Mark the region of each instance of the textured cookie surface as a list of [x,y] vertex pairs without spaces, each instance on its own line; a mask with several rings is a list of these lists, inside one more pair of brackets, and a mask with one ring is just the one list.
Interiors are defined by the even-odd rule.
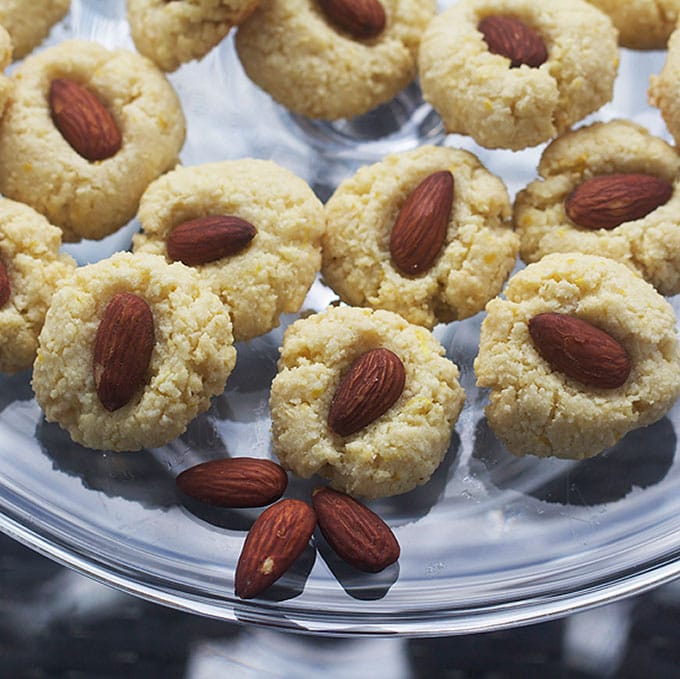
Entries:
[[669,39],[665,63],[659,74],[651,76],[648,97],[649,103],[659,109],[668,129],[677,145],[680,141],[680,30],[674,30]]
[[0,199],[0,260],[8,275],[10,294],[8,300],[0,309],[0,371],[10,373],[31,367],[37,351],[39,335],[54,292],[74,270],[75,262],[68,254],[58,252],[61,245],[61,233],[59,229],[49,224],[44,217],[27,206],[7,199]]
[[[657,421],[670,409],[680,392],[680,360],[673,309],[655,289],[627,267],[610,259],[592,255],[556,253],[528,266],[511,278],[505,290],[505,299],[496,298],[487,305],[487,315],[482,324],[480,347],[474,366],[479,386],[491,388],[486,413],[490,427],[513,453],[578,459],[592,456],[613,445],[630,430]],[[623,385],[614,389],[588,387],[550,366],[539,354],[529,335],[528,322],[542,312],[554,312],[575,316],[608,333],[624,347],[632,363],[630,375]]]
[[[426,482],[441,462],[447,450],[454,425],[464,402],[464,393],[458,382],[458,370],[454,363],[444,356],[444,349],[427,329],[410,324],[393,312],[339,306],[296,322],[286,330],[279,363],[279,371],[272,384],[270,402],[274,448],[283,466],[305,478],[318,474],[330,480],[332,485],[351,494],[370,498],[400,494]],[[327,423],[330,402],[342,378],[354,360],[364,353],[377,348],[388,348],[402,360],[406,375],[403,393],[387,412],[359,431],[344,437],[331,432]]]
[[[515,228],[521,239],[520,254],[524,261],[533,263],[549,252],[575,251],[606,256],[624,263],[637,271],[663,294],[670,295],[680,291],[680,161],[674,149],[663,140],[650,134],[646,129],[627,121],[616,120],[605,123],[597,123],[566,133],[554,141],[545,149],[538,168],[539,178],[517,194],[514,211]],[[627,221],[612,229],[590,229],[581,227],[570,220],[565,211],[565,201],[573,189],[596,175],[640,173],[651,175],[673,184],[673,193],[667,202],[641,218]]]
[[[194,271],[179,263],[168,265],[161,257],[119,252],[110,258],[81,268],[55,294],[39,339],[40,343],[34,366],[32,386],[48,421],[57,421],[79,444],[96,449],[133,450],[164,445],[182,433],[195,416],[209,407],[210,397],[221,393],[235,362],[230,319],[218,297],[203,286]],[[122,292],[133,293],[146,301],[153,315],[155,339],[146,382],[126,405],[112,412],[105,409],[96,392],[93,371],[94,341],[105,307],[114,295]]]
[[[424,34],[420,46],[418,67],[423,95],[440,114],[448,131],[470,135],[480,145],[491,148],[520,149],[547,141],[611,100],[618,63],[617,32],[606,15],[583,0],[545,0],[539,3],[528,0],[462,0],[433,19]],[[548,60],[538,67],[511,68],[507,57],[491,52],[478,27],[480,20],[491,15],[508,15],[520,20],[538,34],[547,48]]]
[[139,216],[143,229],[133,240],[135,251],[154,253],[167,257],[167,239],[173,228],[186,221],[209,215],[225,215],[239,217],[255,227],[256,235],[245,249],[235,254],[195,267],[200,276],[229,307],[237,342],[266,333],[278,325],[280,314],[298,311],[321,265],[321,238],[324,228],[323,206],[306,183],[288,170],[270,161],[251,159],[240,159],[177,169],[160,178],[149,187],[141,202]]
[[680,12],[680,0],[587,0],[592,4],[610,16],[619,33],[619,41],[622,46],[634,49],[664,49],[670,35],[677,23]]
[[174,71],[183,63],[203,57],[226,36],[233,26],[243,21],[256,7],[258,0],[156,0],[127,0],[127,14],[131,32],[137,50],[149,58],[165,71]]
[[415,78],[416,72],[416,54],[422,32],[435,11],[435,2],[431,0],[381,0],[387,19],[386,27],[379,36],[369,39],[356,39],[334,27],[325,16],[315,0],[262,0],[257,9],[239,28],[236,35],[236,45],[239,57],[248,76],[278,102],[295,112],[308,117],[332,120],[360,115],[391,99]]
[[11,62],[12,58],[13,50],[11,39],[7,31],[0,25],[0,118],[3,114],[12,89],[12,84],[10,80],[4,73]]
[[70,0],[0,0],[0,25],[6,29],[11,37],[14,50],[13,56],[16,60],[22,58],[31,51],[45,39],[53,25],[63,18],[70,6]]
[[[0,128],[0,191],[6,196],[30,205],[63,230],[65,240],[98,239],[113,232],[134,217],[142,193],[152,180],[175,165],[184,139],[184,117],[176,94],[161,72],[146,59],[128,50],[109,50],[95,43],[75,40],[67,41],[27,58],[12,75],[13,93]],[[95,94],[112,115],[122,134],[123,145],[116,154],[102,161],[90,162],[77,153],[62,135],[52,121],[48,99],[50,84],[55,77],[71,79]]]
[[[466,151],[441,147],[425,146],[413,151],[389,156],[379,163],[361,168],[354,176],[341,183],[326,205],[327,227],[323,242],[323,278],[344,300],[353,305],[387,309],[399,313],[411,322],[432,328],[437,322],[447,322],[468,317],[482,310],[487,301],[498,293],[516,261],[518,240],[509,225],[510,204],[507,191],[501,180],[487,171],[474,155]],[[404,275],[393,263],[390,251],[390,234],[398,214],[410,193],[431,174],[444,170],[451,171],[454,183],[453,204],[448,221],[446,240],[431,268],[417,276]]]

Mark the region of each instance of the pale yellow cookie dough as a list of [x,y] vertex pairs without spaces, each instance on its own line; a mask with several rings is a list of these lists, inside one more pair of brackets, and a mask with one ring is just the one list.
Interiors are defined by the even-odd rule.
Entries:
[[[578,459],[592,456],[613,445],[629,431],[660,419],[671,407],[680,393],[680,355],[676,333],[676,320],[672,307],[655,289],[627,267],[608,258],[577,253],[554,253],[516,273],[506,285],[505,299],[498,298],[487,304],[487,315],[482,324],[479,352],[474,364],[478,385],[491,389],[486,413],[490,427],[513,453]],[[617,389],[600,389],[586,386],[554,369],[539,355],[528,332],[528,321],[541,312],[555,312],[575,316],[607,332],[622,344],[631,359],[632,369],[626,382]]]
[[12,59],[13,49],[11,39],[7,31],[0,24],[0,118],[2,117],[12,89],[12,84],[10,80],[4,73],[5,69],[8,67]]
[[[424,33],[419,51],[418,68],[423,96],[441,116],[448,132],[470,135],[479,145],[490,148],[522,149],[548,140],[599,108],[611,99],[619,59],[616,30],[607,16],[584,0],[542,0],[461,0],[432,20]],[[510,68],[506,57],[491,52],[477,26],[488,15],[510,15],[522,21],[540,35],[548,50],[548,60],[539,67]]]
[[[487,170],[472,153],[452,148],[425,146],[413,151],[389,155],[381,162],[361,168],[355,175],[343,181],[326,204],[327,227],[323,240],[322,274],[325,281],[345,301],[353,305],[387,309],[398,313],[411,322],[431,328],[437,323],[466,318],[482,310],[487,301],[497,294],[517,261],[518,240],[509,225],[510,203],[508,193],[502,181]],[[454,196],[446,240],[431,269],[418,276],[405,276],[393,264],[389,248],[390,234],[397,215],[409,194],[429,175],[440,170],[450,170],[454,179]]]
[[14,48],[14,58],[19,59],[23,58],[45,39],[53,26],[64,17],[70,6],[70,0],[0,0],[0,23],[10,34]]
[[10,373],[30,368],[36,355],[39,335],[54,292],[75,269],[75,261],[67,254],[59,252],[61,244],[61,231],[48,223],[44,217],[27,206],[7,199],[0,199],[0,259],[8,275],[10,292],[9,300],[0,308],[0,371]]
[[262,0],[257,9],[239,28],[236,35],[236,46],[240,60],[248,76],[278,102],[294,112],[308,117],[332,120],[360,115],[391,99],[416,77],[416,54],[422,32],[435,11],[435,0],[381,0],[387,19],[387,26],[379,36],[369,40],[356,39],[334,27],[326,18],[315,0]]
[[[134,217],[142,193],[153,179],[176,164],[185,133],[184,118],[177,95],[161,72],[148,60],[129,50],[111,50],[92,42],[75,40],[64,42],[27,58],[12,75],[14,90],[0,129],[0,191],[6,196],[31,205],[64,231],[64,240],[99,239],[118,229]],[[78,154],[62,136],[52,121],[47,98],[50,84],[54,78],[70,78],[94,92],[112,114],[122,133],[122,147],[115,155],[102,161],[90,162]]]
[[155,181],[144,194],[139,211],[143,231],[133,237],[134,252],[149,252],[167,257],[166,240],[173,228],[182,223],[202,216],[225,215],[238,217],[253,225],[258,233],[245,249],[233,255],[195,267],[201,277],[230,309],[236,341],[247,340],[265,333],[278,326],[280,314],[298,311],[319,270],[321,261],[321,238],[324,228],[323,206],[306,182],[273,161],[253,159],[239,159],[176,169]]
[[587,0],[592,4],[610,16],[619,33],[619,44],[625,47],[644,50],[664,49],[670,35],[677,23],[680,10],[680,0]]
[[[443,459],[448,448],[453,428],[464,402],[464,393],[458,382],[458,370],[455,364],[444,356],[444,349],[428,330],[411,324],[393,312],[339,306],[297,321],[285,333],[279,364],[279,371],[272,383],[270,403],[274,449],[283,466],[304,478],[317,474],[330,480],[334,487],[353,495],[374,498],[404,493],[427,481]],[[384,414],[356,433],[343,437],[332,432],[327,425],[329,405],[342,377],[354,360],[367,351],[381,347],[393,351],[403,362],[406,375],[404,391],[394,405]]]
[[[32,387],[48,421],[56,422],[69,432],[74,441],[94,449],[131,450],[165,445],[184,432],[189,422],[209,407],[211,397],[222,392],[236,359],[229,316],[220,300],[203,285],[194,271],[180,263],[168,265],[160,256],[124,252],[79,269],[55,294],[39,339],[40,345],[34,365]],[[96,393],[92,368],[94,339],[104,310],[111,298],[120,291],[140,295],[150,306],[154,318],[155,344],[149,366],[147,384],[125,405],[112,413],[103,407]]]
[[[636,270],[663,294],[670,295],[680,292],[680,158],[671,146],[639,125],[623,120],[615,120],[604,123],[599,122],[564,134],[546,147],[538,167],[539,178],[517,194],[514,210],[515,228],[521,239],[520,255],[525,262],[537,261],[547,253],[573,251],[602,255],[620,261]],[[612,229],[588,229],[577,226],[566,216],[564,204],[569,193],[578,185],[591,177],[613,173],[641,173],[654,175],[671,183],[675,189],[669,201],[640,219],[626,222]]]
[[203,57],[227,35],[233,26],[245,20],[257,6],[258,0],[127,0],[127,15],[133,40],[138,51],[149,58],[165,71],[174,71],[183,63]]
[[658,108],[676,145],[680,144],[680,30],[674,30],[669,39],[665,63],[659,74],[651,76],[648,94],[648,100],[650,105]]

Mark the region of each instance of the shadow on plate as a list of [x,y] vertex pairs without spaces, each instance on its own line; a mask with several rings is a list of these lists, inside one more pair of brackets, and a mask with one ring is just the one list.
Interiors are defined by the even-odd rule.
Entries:
[[[36,428],[35,435],[43,453],[50,459],[55,469],[68,475],[80,478],[85,488],[102,492],[109,497],[119,497],[137,503],[147,508],[166,508],[187,503],[176,488],[175,478],[183,470],[201,462],[229,457],[229,451],[217,428],[215,418],[215,402],[209,411],[198,416],[188,425],[186,432],[168,445],[158,448],[129,452],[103,451],[90,449],[75,443],[67,432],[57,425],[41,418]],[[220,526],[226,524],[224,519],[218,520],[216,515],[210,515],[210,522]],[[190,507],[191,512],[206,520],[199,510],[199,502]],[[240,518],[235,529],[239,531],[244,524]]]
[[32,370],[25,370],[12,375],[2,375],[0,378],[0,413],[13,403],[19,401],[30,401],[35,397],[31,385],[31,380]]
[[82,446],[74,442],[68,433],[55,424],[41,419],[36,428],[35,437],[41,447],[42,452],[51,460],[53,468],[67,475],[80,478],[84,487],[91,490],[102,492],[109,497],[119,497],[139,504],[147,508],[166,509],[178,503],[174,480],[174,474],[148,450],[131,452],[96,451]]
[[209,524],[215,527],[235,531],[248,532],[265,507],[249,508],[227,508],[214,506],[207,503],[201,502],[184,494],[178,490],[177,492],[178,502],[189,517]]
[[214,399],[209,410],[199,415],[189,423],[185,432],[181,434],[177,441],[163,448],[155,449],[168,465],[178,474],[189,466],[213,459],[219,459],[228,456],[227,447],[216,425],[216,399]]
[[277,361],[279,356],[280,334],[281,330],[278,328],[270,333],[236,345],[238,357],[235,368],[228,379],[225,391],[213,400],[213,412],[218,419],[242,422],[250,422],[261,418],[267,414],[270,385],[277,371]]
[[461,443],[459,435],[454,430],[449,447],[443,461],[433,474],[429,481],[409,492],[403,494],[371,501],[366,503],[378,514],[393,527],[415,522],[429,513],[445,491],[449,481],[455,471],[457,458]]
[[673,463],[677,444],[677,437],[672,422],[666,416],[656,423],[630,432],[613,447],[592,458],[578,461],[530,456],[516,457],[509,452],[491,430],[485,417],[479,420],[475,430],[473,455],[469,470],[479,480],[500,489],[521,492],[542,501],[567,505],[590,506],[615,502],[625,497],[634,488],[647,488],[663,480]]
[[380,572],[376,573],[369,573],[356,568],[339,557],[327,542],[318,528],[314,535],[314,540],[319,553],[334,576],[348,595],[357,600],[377,600],[383,598],[398,579],[399,573],[399,566],[398,561]]

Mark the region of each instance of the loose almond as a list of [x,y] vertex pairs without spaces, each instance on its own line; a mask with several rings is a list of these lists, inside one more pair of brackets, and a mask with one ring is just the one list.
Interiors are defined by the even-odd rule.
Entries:
[[0,308],[4,306],[8,301],[10,297],[11,292],[11,288],[8,273],[4,262],[0,259]]
[[579,226],[590,229],[612,229],[625,222],[640,219],[668,201],[672,195],[673,187],[669,182],[649,174],[635,173],[621,173],[596,176],[581,183],[570,193],[565,202],[565,210],[568,217]]
[[255,522],[248,533],[236,568],[235,579],[235,594],[241,598],[246,599],[255,597],[270,586],[288,570],[304,550],[307,545],[316,525],[316,517],[313,509],[308,503],[293,499],[286,499],[278,502],[265,509]]
[[282,496],[287,486],[288,478],[282,467],[271,460],[245,457],[239,457],[208,461],[194,466],[182,472],[176,479],[176,485],[185,494],[200,501],[222,507],[238,508],[251,507],[258,507],[270,504]]
[[379,0],[318,0],[319,6],[330,22],[356,39],[368,39],[376,37],[384,30],[386,23],[386,16],[384,8]]
[[111,299],[104,311],[95,336],[93,356],[93,373],[96,391],[103,406],[109,411],[115,411],[129,402],[132,397],[146,382],[149,363],[155,342],[154,321],[150,307],[144,299],[132,293],[118,293]]
[[550,312],[537,315],[529,321],[529,332],[536,349],[552,368],[588,386],[606,389],[612,389],[622,386],[627,380],[631,370],[631,361],[624,347],[608,333],[579,318],[564,314]]
[[513,68],[525,65],[532,67],[538,67],[546,61],[548,56],[545,44],[538,34],[523,22],[514,17],[501,15],[492,15],[486,17],[479,22],[478,29],[482,34],[490,52],[506,57],[510,60],[510,67]]
[[373,511],[348,495],[328,488],[315,489],[312,498],[319,527],[328,543],[341,558],[360,570],[370,572],[379,572],[396,561],[400,554],[400,546],[390,527]]
[[116,154],[123,144],[120,130],[111,114],[94,94],[73,80],[58,77],[51,82],[49,93],[49,104],[53,122],[64,138],[78,154],[90,161],[104,160]]
[[390,244],[390,251],[393,263],[403,273],[410,275],[422,274],[431,267],[445,242],[453,200],[454,180],[450,171],[440,171],[429,175],[410,193],[399,213],[391,231]]
[[389,349],[379,348],[367,352],[358,357],[341,380],[330,404],[327,421],[331,430],[341,436],[347,436],[360,430],[388,411],[399,398],[403,390],[405,382],[405,371],[401,359]]
[[167,239],[166,246],[168,257],[174,261],[180,261],[190,266],[204,264],[239,252],[247,246],[257,233],[254,226],[246,221],[234,216],[215,215],[197,218],[180,224],[172,229]]

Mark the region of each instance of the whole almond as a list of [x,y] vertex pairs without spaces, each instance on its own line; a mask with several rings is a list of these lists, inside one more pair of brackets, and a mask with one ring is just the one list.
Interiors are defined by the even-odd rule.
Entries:
[[330,429],[341,436],[347,436],[360,430],[388,411],[399,398],[403,390],[405,382],[405,370],[401,359],[389,349],[379,348],[367,352],[358,357],[341,380],[330,404],[327,421]]
[[579,226],[590,229],[612,229],[625,222],[642,218],[669,200],[673,192],[673,187],[669,182],[652,175],[640,173],[621,173],[596,176],[581,183],[570,193],[565,202],[565,210],[568,217]]
[[73,80],[58,77],[51,82],[49,93],[49,105],[53,122],[64,138],[78,154],[90,161],[104,160],[116,154],[122,145],[122,136],[119,128],[110,112],[106,109],[97,96]]
[[235,594],[241,598],[248,599],[256,596],[266,589],[285,573],[305,549],[316,525],[316,517],[313,509],[308,503],[293,499],[286,499],[275,503],[263,511],[249,531],[236,567],[235,580]]
[[114,411],[127,404],[135,393],[146,382],[147,372],[155,342],[154,319],[148,303],[140,297],[131,293],[118,293],[110,301],[104,311],[95,336],[93,355],[93,373],[96,391],[104,408],[109,411]]
[[431,267],[445,242],[453,200],[454,180],[450,171],[446,170],[430,174],[410,193],[399,212],[392,229],[390,240],[390,251],[393,263],[403,273],[410,275],[422,274]]
[[319,6],[330,22],[338,28],[346,32],[354,38],[361,39],[368,39],[376,37],[384,30],[386,23],[386,16],[384,8],[379,0],[318,0]]
[[546,61],[548,56],[545,44],[538,34],[523,22],[513,16],[497,15],[492,15],[486,17],[479,22],[478,29],[482,34],[490,52],[506,57],[511,60],[510,67],[513,68],[525,65],[532,67],[538,67]]
[[235,254],[244,249],[257,233],[254,226],[246,221],[235,216],[215,215],[201,217],[184,222],[173,228],[167,239],[166,246],[168,257],[174,261],[180,261],[190,266],[198,265],[214,261],[226,256]]
[[245,457],[213,460],[198,464],[182,472],[176,479],[176,485],[183,493],[200,501],[222,507],[240,508],[265,506],[277,500],[283,495],[289,479],[282,467],[271,460]]
[[7,269],[3,261],[0,259],[0,308],[4,306],[8,301],[10,297],[11,292],[11,288],[8,274]]
[[544,360],[554,369],[588,386],[606,389],[612,389],[622,386],[627,380],[631,370],[631,361],[624,347],[608,333],[577,317],[559,313],[549,312],[538,314],[529,321],[529,332],[535,347]]
[[374,512],[366,506],[348,495],[328,488],[321,488],[314,491],[312,499],[319,527],[328,543],[340,557],[358,569],[369,572],[379,572],[396,561],[400,554],[400,546],[390,527]]

